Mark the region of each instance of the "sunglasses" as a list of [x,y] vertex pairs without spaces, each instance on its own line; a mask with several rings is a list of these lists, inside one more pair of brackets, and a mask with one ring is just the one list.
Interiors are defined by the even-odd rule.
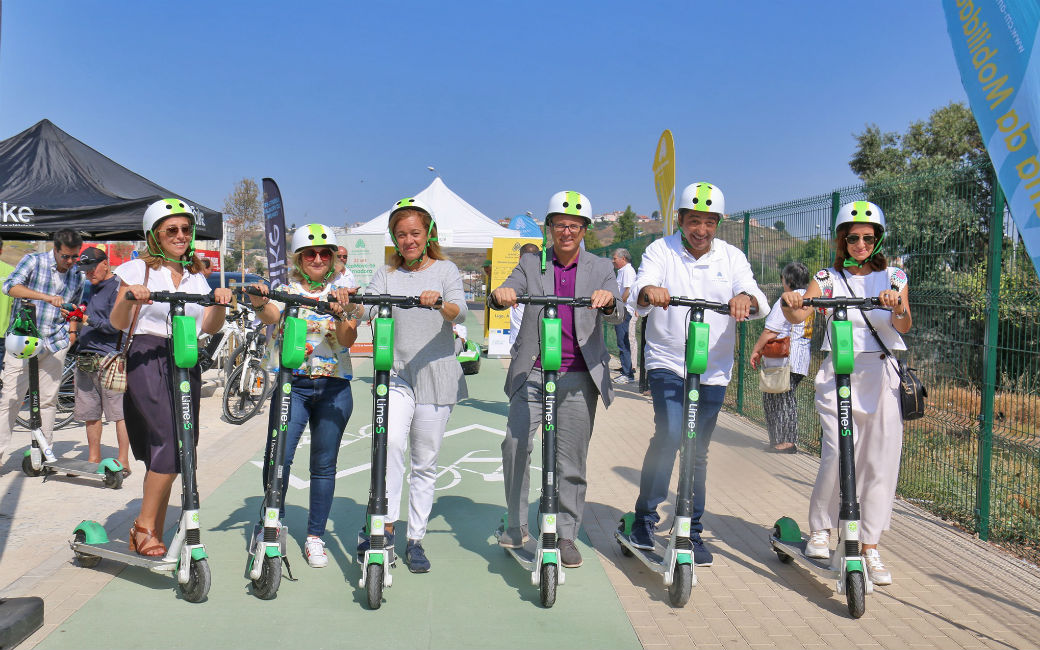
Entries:
[[332,258],[332,252],[327,249],[317,249],[309,248],[302,251],[302,256],[305,261],[311,261],[318,257],[324,262]]
[[183,225],[179,226],[171,225],[162,229],[162,232],[166,234],[166,236],[171,238],[176,237],[179,233],[185,235],[191,235],[193,231],[193,226],[189,225]]
[[874,245],[878,238],[873,235],[867,235],[851,234],[846,236],[847,243],[852,244],[857,244],[860,240],[862,238],[863,243],[868,246]]
[[348,259],[348,255],[337,255],[338,259],[343,260],[345,260],[344,261]]
[[58,254],[58,257],[63,260],[78,260],[80,255],[76,254],[70,255],[62,254]]

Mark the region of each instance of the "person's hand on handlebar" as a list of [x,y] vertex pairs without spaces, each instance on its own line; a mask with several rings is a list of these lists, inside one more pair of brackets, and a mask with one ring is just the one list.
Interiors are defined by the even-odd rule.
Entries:
[[345,314],[348,316],[355,314],[356,310],[356,306],[350,303],[350,294],[348,289],[344,288],[339,288],[330,292],[330,297],[335,299],[328,302],[330,309],[338,319],[343,320],[342,316]]
[[906,312],[906,307],[900,305],[900,292],[890,289],[880,292],[879,297],[881,306],[887,309],[892,310],[893,314],[898,316]]
[[258,311],[264,308],[270,300],[268,296],[269,292],[269,287],[263,283],[254,283],[249,287],[262,293],[263,295],[259,296],[248,293],[244,294],[249,297],[250,302],[254,311]]
[[516,304],[516,293],[514,289],[505,287],[499,287],[492,292],[492,297],[497,304],[503,308],[509,308]]
[[213,292],[213,300],[218,304],[225,305],[230,304],[232,297],[232,291],[228,288],[216,288]]
[[609,291],[600,289],[593,292],[590,297],[590,309],[599,309],[608,307],[614,305],[615,299],[612,293]]
[[671,296],[669,292],[666,288],[655,286],[646,286],[641,289],[637,302],[641,306],[648,306],[646,305],[661,307],[667,310]]
[[127,287],[126,293],[133,296],[133,299],[127,298],[128,302],[134,305],[143,304],[151,304],[150,297],[151,292],[145,285],[131,285]]
[[782,305],[785,305],[793,310],[797,310],[803,308],[803,295],[796,291],[788,291],[790,292],[785,292],[781,295]]
[[743,321],[748,319],[750,315],[752,306],[754,302],[752,298],[746,294],[742,293],[735,296],[728,302],[730,310],[730,316],[737,321]]
[[426,307],[430,307],[438,310],[443,308],[443,305],[437,305],[437,300],[441,298],[441,294],[439,292],[432,290],[427,290],[420,293],[419,300],[420,304]]

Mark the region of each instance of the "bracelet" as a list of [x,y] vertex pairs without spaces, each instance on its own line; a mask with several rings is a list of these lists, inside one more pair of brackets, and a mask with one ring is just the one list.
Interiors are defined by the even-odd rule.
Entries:
[[893,318],[898,319],[903,319],[907,318],[907,313],[905,309],[902,313],[898,313],[893,312]]

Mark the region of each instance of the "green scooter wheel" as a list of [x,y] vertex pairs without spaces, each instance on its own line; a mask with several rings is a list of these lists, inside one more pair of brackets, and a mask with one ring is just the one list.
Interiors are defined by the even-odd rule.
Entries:
[[382,602],[383,580],[384,566],[372,563],[366,567],[366,583],[367,597],[369,609],[375,610],[380,608]]
[[28,476],[33,477],[38,477],[41,473],[41,471],[34,468],[32,464],[31,457],[27,455],[23,457],[22,464],[22,469],[24,473]]
[[864,574],[860,571],[849,571],[846,575],[846,582],[845,587],[847,603],[850,616],[856,619],[862,617],[865,612],[865,579]]
[[182,596],[187,602],[198,603],[205,600],[211,585],[211,571],[206,559],[193,560],[190,566],[188,583],[178,585]]
[[263,561],[260,578],[252,581],[253,592],[255,596],[263,600],[269,600],[275,598],[279,589],[282,572],[282,561],[281,557],[264,556]]
[[545,608],[550,608],[555,604],[558,582],[558,567],[554,564],[543,564],[541,568],[540,579],[540,595],[541,603]]

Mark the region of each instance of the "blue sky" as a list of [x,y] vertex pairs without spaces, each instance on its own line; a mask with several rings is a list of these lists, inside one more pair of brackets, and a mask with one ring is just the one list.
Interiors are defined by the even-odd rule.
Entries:
[[281,186],[289,223],[316,221],[337,225],[370,219],[432,181],[431,164],[451,188],[493,218],[543,211],[551,193],[570,188],[587,194],[596,212],[632,206],[643,214],[656,209],[651,162],[660,131],[670,127],[676,139],[678,188],[700,179],[722,187],[730,212],[822,193],[857,181],[847,164],[854,149],[853,135],[870,122],[897,132],[952,100],[965,101],[939,2],[914,0],[794,2],[349,2],[4,0],[0,41],[0,140],[45,118],[134,171],[217,210],[240,178],[272,176]]

